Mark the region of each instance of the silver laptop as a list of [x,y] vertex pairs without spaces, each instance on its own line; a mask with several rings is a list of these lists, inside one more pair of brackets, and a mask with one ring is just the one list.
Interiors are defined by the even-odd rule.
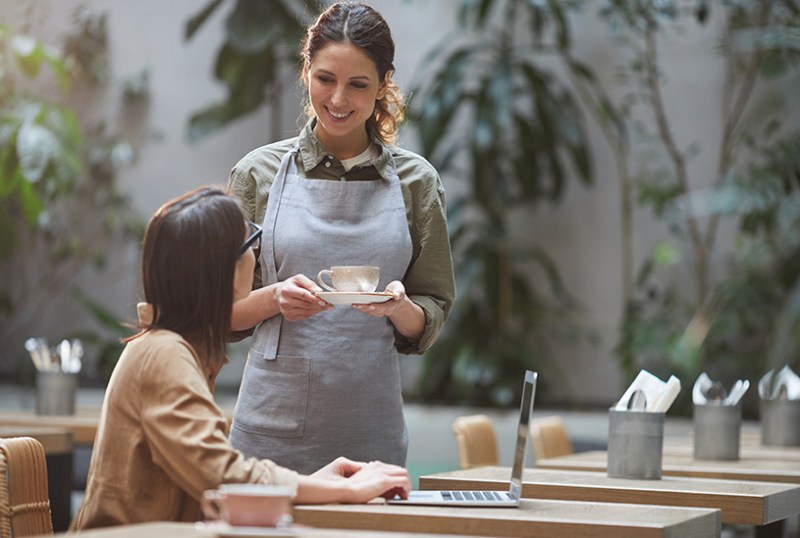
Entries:
[[435,490],[428,491],[416,490],[410,492],[407,499],[393,499],[387,502],[392,504],[485,507],[517,507],[520,501],[523,471],[527,452],[529,423],[532,412],[537,378],[537,372],[526,371],[523,386],[518,425],[516,433],[516,444],[509,488],[507,492],[499,491]]

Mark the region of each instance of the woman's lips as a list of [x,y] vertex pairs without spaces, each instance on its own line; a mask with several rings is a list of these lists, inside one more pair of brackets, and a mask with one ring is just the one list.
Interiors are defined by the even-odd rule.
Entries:
[[333,111],[329,109],[326,109],[328,113],[333,119],[338,121],[342,121],[348,118],[352,113],[353,112],[338,113]]

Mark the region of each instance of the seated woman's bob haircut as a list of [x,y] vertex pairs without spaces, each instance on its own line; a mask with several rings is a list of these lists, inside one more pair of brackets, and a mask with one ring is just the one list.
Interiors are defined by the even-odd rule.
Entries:
[[230,332],[235,268],[246,229],[244,217],[237,200],[218,187],[201,187],[172,200],[159,208],[149,221],[143,241],[141,263],[141,274],[145,301],[152,307],[152,320],[141,321],[139,334],[156,329],[166,329],[182,335],[208,364],[221,364]]

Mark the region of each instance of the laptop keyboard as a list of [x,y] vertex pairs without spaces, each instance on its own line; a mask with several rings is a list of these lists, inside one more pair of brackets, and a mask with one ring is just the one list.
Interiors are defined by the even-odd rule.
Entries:
[[507,494],[494,491],[442,491],[441,493],[444,500],[449,501],[453,500],[458,501],[462,500],[475,501],[500,501],[507,500]]

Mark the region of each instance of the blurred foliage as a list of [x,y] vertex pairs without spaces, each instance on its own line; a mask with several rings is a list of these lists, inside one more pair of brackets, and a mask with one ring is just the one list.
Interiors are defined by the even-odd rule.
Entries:
[[[217,54],[213,72],[214,78],[224,84],[227,90],[226,100],[208,107],[192,115],[190,119],[188,136],[191,141],[197,141],[226,126],[231,122],[254,111],[272,96],[280,95],[284,78],[281,67],[288,62],[295,63],[299,55],[300,42],[306,27],[302,14],[316,12],[317,2],[309,0],[236,0],[233,8],[226,18],[224,26],[224,41]],[[211,0],[187,22],[184,37],[188,42],[224,3],[224,0]]]
[[[445,36],[427,58],[410,107],[410,116],[420,135],[423,153],[450,182],[466,182],[463,195],[450,196],[448,220],[457,274],[457,302],[436,345],[426,353],[420,381],[420,395],[425,401],[490,406],[506,406],[518,401],[522,371],[547,366],[551,383],[558,375],[558,362],[548,361],[551,341],[579,336],[583,332],[576,321],[580,306],[564,287],[556,264],[542,248],[520,239],[513,223],[514,214],[532,213],[539,203],[559,203],[571,177],[587,186],[592,180],[592,168],[582,113],[571,90],[546,62],[555,50],[571,47],[572,39],[567,12],[575,2],[498,0],[462,1],[455,32]],[[546,395],[548,382],[543,382],[541,394]]]
[[[795,131],[763,152],[761,160],[754,162],[739,174],[733,174],[714,189],[713,198],[738,221],[737,247],[726,255],[726,270],[712,290],[703,317],[699,316],[695,304],[681,295],[679,282],[664,280],[664,273],[674,275],[685,261],[681,258],[666,260],[658,258],[655,249],[640,273],[638,292],[629,309],[620,345],[636,355],[635,368],[647,367],[665,377],[673,372],[690,384],[702,370],[729,387],[735,379],[745,378],[755,382],[768,370],[790,363],[796,371],[800,365],[800,206],[800,131]],[[745,400],[746,410],[753,415],[758,397],[754,387]],[[690,403],[688,394],[683,394],[680,402],[687,413]]]
[[[635,180],[638,205],[649,209],[664,223],[670,238],[658,243],[642,265],[623,320],[618,356],[630,379],[642,366],[665,377],[674,372],[688,387],[702,370],[729,386],[737,377],[756,381],[769,369],[798,362],[797,343],[800,336],[800,191],[800,130],[784,121],[792,117],[786,106],[796,99],[797,80],[800,73],[800,3],[793,0],[758,1],[673,1],[645,2],[618,0],[602,2],[600,13],[614,35],[629,52],[629,62],[620,77],[627,92],[617,107],[617,114],[637,136],[627,152],[641,161]],[[704,32],[719,32],[719,60],[728,72],[719,99],[723,115],[719,148],[709,148],[690,140],[676,140],[662,99],[667,93],[666,63],[658,54],[658,43],[681,38],[689,24],[705,25]],[[715,178],[695,177],[689,165],[701,150],[719,151]],[[719,233],[723,225],[733,230],[734,240],[730,248]],[[678,403],[684,412],[690,410],[690,390],[684,390]],[[637,108],[656,118],[654,125],[636,119]],[[758,395],[752,389],[744,401],[751,414]],[[712,272],[712,263],[722,244],[722,265]],[[687,291],[686,275],[696,290]]]
[[[0,273],[0,304],[2,360],[4,371],[15,368],[14,360],[26,360],[22,343],[28,336],[45,336],[39,333],[57,299],[68,297],[69,286],[85,268],[104,269],[108,264],[109,250],[140,239],[145,224],[131,207],[128,196],[117,187],[117,171],[134,163],[141,140],[141,131],[132,137],[112,133],[92,102],[86,103],[86,96],[106,91],[111,81],[107,52],[106,16],[79,9],[74,12],[72,31],[63,40],[59,48],[6,26],[0,27]],[[125,88],[125,104],[137,107],[136,117],[145,117],[141,108],[147,104],[147,87],[135,84]]]
[[81,340],[86,348],[93,350],[96,370],[104,387],[106,385],[125,346],[122,340],[131,336],[138,331],[135,327],[122,321],[123,317],[116,314],[93,298],[84,290],[78,288],[73,291],[73,296],[90,314],[102,330],[101,331],[91,330],[78,331],[69,335],[69,339],[76,338]]

